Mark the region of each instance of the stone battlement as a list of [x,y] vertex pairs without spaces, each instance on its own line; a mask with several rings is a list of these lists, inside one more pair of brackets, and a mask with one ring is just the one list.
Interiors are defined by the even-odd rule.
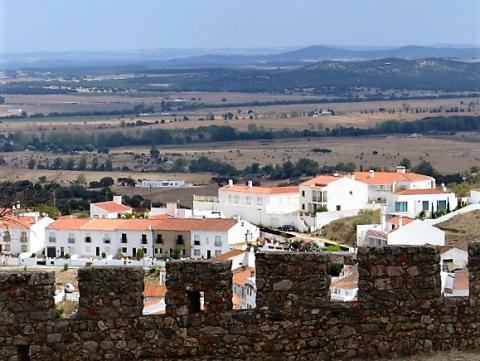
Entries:
[[[0,360],[225,360],[322,360],[371,359],[439,350],[459,349],[474,350],[480,349],[480,244],[472,241],[469,245],[470,297],[441,297],[439,249],[432,247],[408,247],[360,248],[358,252],[359,272],[359,293],[357,303],[332,303],[329,296],[328,253],[258,253],[256,259],[257,308],[252,310],[232,310],[232,275],[230,262],[206,261],[174,261],[167,263],[166,315],[142,316],[144,270],[134,267],[92,267],[79,270],[80,299],[78,317],[69,319],[54,319],[54,277],[52,272],[0,272]],[[203,295],[203,308],[199,301]]]

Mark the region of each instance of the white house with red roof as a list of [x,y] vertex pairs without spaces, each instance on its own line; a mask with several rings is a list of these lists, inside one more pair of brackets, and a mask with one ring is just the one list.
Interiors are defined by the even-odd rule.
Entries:
[[9,255],[19,255],[24,254],[29,256],[32,254],[37,253],[43,250],[45,243],[45,228],[55,220],[48,217],[42,217],[38,214],[34,214],[30,216],[22,215],[16,215],[12,213],[7,213],[0,222],[0,254]]
[[435,179],[432,177],[420,174],[409,172],[402,166],[397,166],[395,172],[378,172],[374,170],[371,170],[367,172],[356,172],[352,173],[355,179],[368,185],[368,196],[370,201],[375,201],[383,199],[392,193],[405,189],[430,189],[435,188]]
[[194,215],[224,217],[238,217],[246,220],[254,224],[272,227],[278,227],[285,224],[291,224],[299,221],[298,215],[299,205],[299,188],[295,186],[278,187],[254,186],[250,180],[246,185],[234,184],[231,179],[228,184],[218,190],[218,197],[203,197],[195,196],[193,204]]
[[256,293],[257,289],[256,286],[255,267],[240,267],[232,271],[233,296],[234,309],[252,309],[256,307]]
[[90,204],[90,218],[104,218],[111,219],[118,218],[122,215],[132,213],[132,208],[123,204],[122,203],[122,196],[114,196],[112,201],[93,203]]
[[386,211],[388,214],[413,218],[417,217],[423,213],[428,219],[433,214],[439,211],[448,212],[457,208],[457,203],[458,203],[456,195],[452,192],[447,191],[445,187],[441,189],[434,188],[426,189],[411,189],[401,190],[388,195],[386,199],[386,203],[387,207]]
[[378,246],[407,245],[418,246],[427,244],[439,246],[444,246],[445,242],[445,232],[421,220],[400,216],[394,216],[384,223],[377,225],[357,225],[357,246]]
[[366,184],[358,181],[350,176],[342,176],[336,175],[322,175],[311,179],[301,183],[299,187],[300,193],[300,211],[305,214],[314,215],[318,212],[332,212],[348,210],[359,210],[365,208],[368,202],[368,188]]
[[349,302],[356,301],[358,296],[358,284],[359,278],[358,265],[353,266],[345,265],[339,277],[333,277],[331,281],[330,288],[330,297],[331,301],[338,302]]

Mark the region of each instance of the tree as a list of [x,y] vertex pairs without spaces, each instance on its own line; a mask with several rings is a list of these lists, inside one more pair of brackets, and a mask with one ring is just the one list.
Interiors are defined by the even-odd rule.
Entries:
[[143,259],[145,255],[144,252],[145,251],[141,248],[137,250],[136,254],[136,258],[139,260]]
[[56,158],[55,158],[52,166],[54,170],[64,169],[65,162],[63,158],[58,157]]
[[79,174],[76,179],[76,182],[81,185],[84,186],[86,186],[87,182],[87,180],[84,174]]
[[87,169],[87,160],[85,156],[82,156],[79,161],[77,168],[77,170],[82,171]]
[[91,169],[93,170],[97,170],[99,164],[98,159],[99,158],[94,157],[96,158],[93,158],[91,165]]
[[110,187],[114,185],[114,179],[111,177],[103,177],[100,181],[101,188],[102,187]]
[[65,165],[65,169],[68,170],[73,170],[75,166],[75,160],[73,158],[70,158],[66,161]]
[[112,171],[113,167],[112,161],[110,159],[106,159],[108,160],[105,163],[105,171]]
[[57,216],[60,216],[60,211],[56,208],[52,206],[44,204],[39,204],[41,205],[36,206],[35,210],[41,214],[45,213],[46,214],[51,218],[55,219],[59,217]]
[[410,160],[406,158],[405,158],[398,164],[401,166],[405,167],[407,169],[411,169],[411,167],[412,165]]
[[28,163],[28,168],[31,169],[35,169],[36,163],[35,159],[31,158],[30,159]]
[[171,254],[172,259],[180,259],[181,256],[183,252],[183,247],[179,246],[177,246],[173,249],[172,256]]
[[150,150],[150,155],[151,159],[156,160],[154,161],[158,160],[160,153],[160,152],[157,148],[153,146]]

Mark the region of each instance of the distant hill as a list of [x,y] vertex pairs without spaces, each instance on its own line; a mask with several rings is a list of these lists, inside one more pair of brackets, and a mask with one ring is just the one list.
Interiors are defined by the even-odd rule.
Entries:
[[300,65],[309,62],[316,62],[326,60],[357,61],[363,61],[387,58],[396,58],[410,60],[429,58],[440,58],[466,60],[474,59],[480,59],[480,47],[459,47],[407,46],[389,49],[371,50],[356,50],[318,45],[293,50],[283,51],[278,49],[262,50],[255,51],[246,49],[240,50],[189,50],[173,49],[117,52],[86,52],[52,53],[4,54],[0,58],[0,67],[37,67],[41,68],[60,67],[95,66],[124,66],[128,65],[171,68],[176,67],[224,67],[253,65],[260,66]]

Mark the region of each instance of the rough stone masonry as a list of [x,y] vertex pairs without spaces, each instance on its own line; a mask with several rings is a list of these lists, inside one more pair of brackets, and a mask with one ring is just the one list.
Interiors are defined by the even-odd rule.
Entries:
[[440,293],[440,263],[438,249],[433,247],[406,247],[362,248],[358,250],[359,272],[359,302],[333,303],[329,301],[328,255],[320,253],[257,253],[257,310],[232,310],[232,278],[230,262],[202,261],[175,261],[167,263],[166,315],[142,316],[143,270],[135,267],[107,268],[84,268],[79,271],[80,304],[77,319],[54,319],[53,304],[54,283],[53,274],[46,272],[0,272],[0,360],[236,360],[271,361],[371,359],[453,349],[476,350],[480,349],[480,243],[470,242],[469,248],[470,296],[465,298],[443,298]]

